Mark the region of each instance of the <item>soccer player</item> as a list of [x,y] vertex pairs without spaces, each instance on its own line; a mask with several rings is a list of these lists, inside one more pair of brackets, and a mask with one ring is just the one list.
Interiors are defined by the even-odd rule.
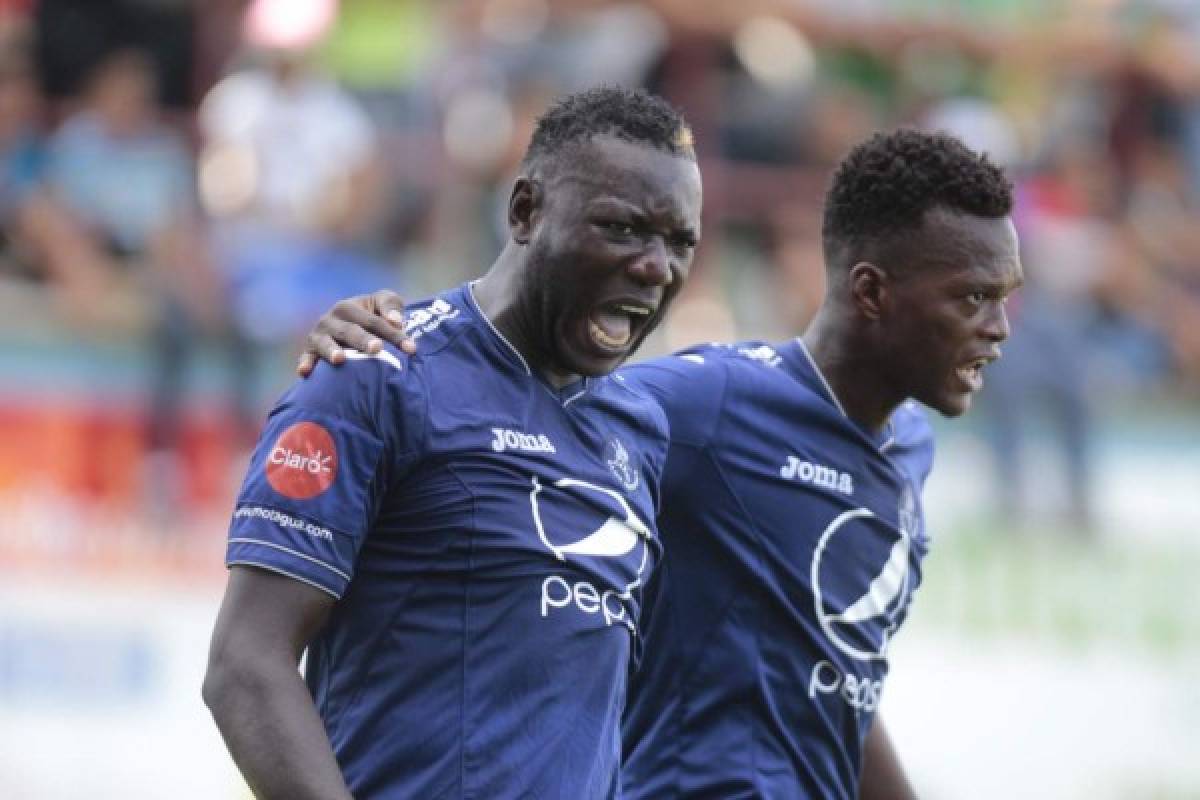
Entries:
[[[853,149],[837,168],[825,200],[822,234],[827,276],[826,298],[805,334],[788,342],[705,346],[619,370],[617,379],[655,397],[666,413],[671,431],[659,523],[665,556],[646,593],[645,659],[632,679],[625,721],[624,794],[633,798],[913,798],[877,710],[888,667],[888,646],[906,614],[929,543],[919,498],[934,457],[930,428],[916,401],[951,417],[962,414],[982,385],[981,372],[1009,333],[1004,301],[1022,281],[1009,184],[1001,170],[948,135],[902,130],[874,136]],[[316,326],[300,371],[315,357],[337,358],[338,343],[373,350],[376,336],[401,342],[405,335],[383,319],[403,306],[397,295],[383,292],[342,304]]]
[[[662,409],[635,389],[607,376],[652,330],[687,276],[699,228],[701,189],[689,129],[668,104],[639,90],[597,89],[571,96],[549,110],[539,122],[508,204],[509,242],[484,277],[417,306],[407,317],[420,352],[388,348],[356,358],[339,375],[326,366],[288,390],[271,414],[239,495],[228,541],[229,581],[214,632],[203,694],[236,761],[256,795],[273,798],[610,798],[618,792],[622,712],[630,663],[638,656],[641,591],[661,552],[653,526],[667,441]],[[296,668],[306,650],[305,681]]]

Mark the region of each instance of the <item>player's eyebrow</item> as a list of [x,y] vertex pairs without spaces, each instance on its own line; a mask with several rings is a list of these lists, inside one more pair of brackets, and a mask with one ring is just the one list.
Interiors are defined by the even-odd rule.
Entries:
[[1023,274],[1015,280],[998,279],[990,278],[971,279],[967,282],[967,286],[976,291],[982,291],[990,295],[999,296],[1006,296],[1021,287],[1024,282]]
[[672,235],[680,235],[689,237],[694,240],[699,240],[699,231],[690,224],[670,211],[659,214],[653,209],[617,196],[607,195],[594,198],[589,203],[589,211],[593,212],[616,211],[627,214],[639,222],[644,223],[660,216],[670,216],[670,225],[669,229]]
[[618,210],[632,214],[643,214],[644,210],[636,204],[630,202],[614,195],[601,195],[590,200],[588,204],[591,210]]

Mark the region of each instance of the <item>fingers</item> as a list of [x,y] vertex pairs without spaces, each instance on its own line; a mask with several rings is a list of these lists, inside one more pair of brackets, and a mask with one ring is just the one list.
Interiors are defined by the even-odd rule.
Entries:
[[389,313],[389,319],[391,323],[400,333],[401,339],[398,345],[403,351],[410,355],[415,354],[417,349],[415,340],[403,334],[404,324],[403,314],[393,311]]
[[[296,366],[296,372],[301,377],[308,377],[315,367],[318,360],[323,360],[335,366],[344,363],[346,359],[345,352],[333,336],[313,330],[307,337],[304,351],[301,355]],[[324,321],[321,326],[327,329],[333,326]],[[376,350],[363,352],[377,352],[379,344],[376,339]]]
[[403,298],[397,293],[386,288],[372,293],[368,306],[374,311],[372,324],[363,326],[410,354],[416,353],[415,341],[404,335],[405,318],[403,313],[405,306]]
[[391,312],[398,312],[402,315],[405,305],[403,298],[397,293],[389,289],[377,290],[371,297],[373,305],[377,313],[390,319],[391,317]]
[[[417,349],[415,340],[407,336],[403,333],[404,329],[404,318],[402,312],[392,311],[388,313],[388,319],[390,324],[397,332],[399,339],[397,346],[409,355],[415,354]],[[396,340],[392,339],[390,341],[396,344]]]
[[404,334],[404,302],[400,295],[390,290],[381,290],[369,295],[361,295],[339,301],[332,309],[322,316],[306,338],[304,351],[297,362],[296,373],[302,377],[308,377],[320,359],[335,365],[343,363],[346,357],[343,348],[352,349],[369,354],[376,354],[382,350],[384,340],[391,343],[410,355],[416,353],[416,342]]
[[328,335],[339,345],[372,354],[379,352],[382,348],[381,338],[391,341],[395,338],[402,338],[402,332],[396,332],[375,314],[353,300],[344,300],[336,304],[331,311],[322,317],[313,333]]

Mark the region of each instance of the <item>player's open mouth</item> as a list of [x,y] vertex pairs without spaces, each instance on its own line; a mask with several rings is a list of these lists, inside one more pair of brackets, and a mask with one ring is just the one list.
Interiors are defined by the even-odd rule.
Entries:
[[972,393],[980,391],[984,384],[982,372],[985,366],[994,359],[987,357],[981,357],[968,362],[958,367],[955,373],[960,382]]
[[652,307],[638,303],[628,302],[613,302],[601,306],[592,313],[588,321],[588,328],[591,339],[599,349],[606,351],[623,351],[630,345],[635,335],[649,320],[655,311]]

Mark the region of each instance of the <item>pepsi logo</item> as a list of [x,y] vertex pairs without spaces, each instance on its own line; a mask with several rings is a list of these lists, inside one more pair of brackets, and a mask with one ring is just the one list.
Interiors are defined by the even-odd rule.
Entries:
[[267,480],[274,489],[282,495],[294,499],[308,499],[321,494],[331,486],[337,474],[338,460],[333,438],[325,428],[313,422],[299,422],[286,429],[278,438],[270,451],[265,468]]
[[[843,512],[830,523],[818,541],[811,567],[811,578],[817,619],[830,642],[843,653],[858,661],[885,660],[890,639],[902,622],[916,585],[910,570],[911,533],[908,528],[888,526],[869,509],[859,508]],[[867,585],[850,581],[836,569],[837,565],[853,564],[862,561],[868,568],[860,580],[869,581]],[[901,521],[901,525],[915,525],[915,519]]]

